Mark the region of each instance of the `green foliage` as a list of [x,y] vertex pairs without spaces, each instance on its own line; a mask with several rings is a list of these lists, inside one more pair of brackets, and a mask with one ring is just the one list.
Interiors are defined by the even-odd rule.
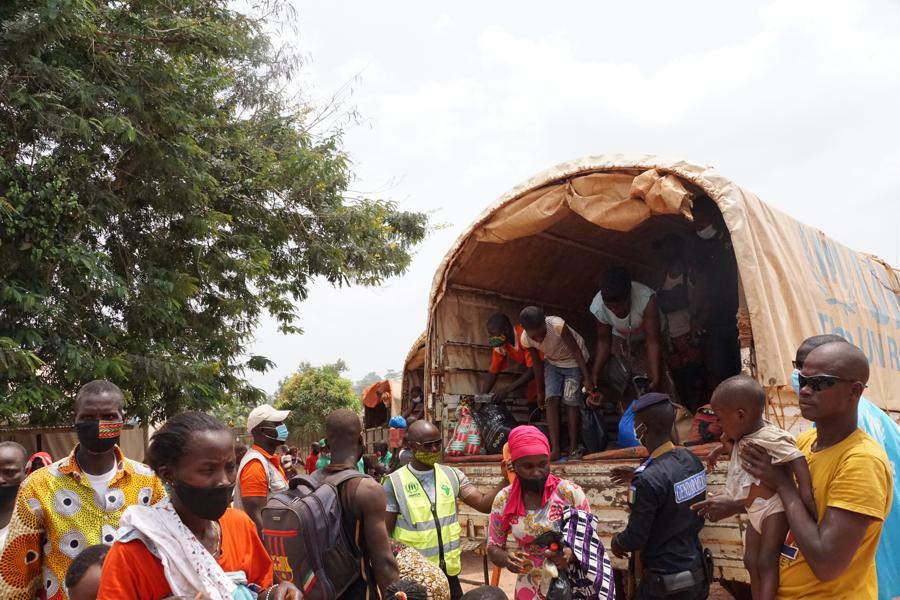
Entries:
[[332,411],[342,408],[346,408],[358,413],[362,410],[358,395],[354,392],[351,381],[341,376],[342,372],[346,371],[346,365],[341,359],[334,364],[314,368],[307,362],[301,363],[296,373],[281,381],[275,400],[275,406],[280,409],[290,409],[292,413],[287,423],[292,434],[317,436],[324,434],[324,421]]
[[353,384],[353,389],[357,396],[361,396],[362,392],[370,385],[383,380],[383,377],[377,373],[373,372],[369,372],[369,373]]
[[402,380],[402,372],[390,369],[382,375],[374,372],[370,372],[361,379],[357,381],[352,385],[355,393],[360,396],[367,387],[374,383],[386,380]]
[[295,304],[306,298],[310,281],[318,277],[337,285],[376,284],[407,269],[411,247],[423,239],[428,227],[426,215],[399,211],[393,203],[364,199],[348,200],[345,194],[352,175],[338,132],[311,133],[315,107],[293,103],[284,92],[298,63],[270,43],[262,20],[233,11],[225,0],[122,0],[4,0],[0,5],[0,337],[5,340],[0,361],[0,404],[5,415],[28,415],[33,425],[62,419],[79,384],[94,378],[108,378],[128,391],[128,413],[146,420],[160,419],[189,408],[205,410],[224,402],[259,403],[264,393],[245,383],[246,370],[264,371],[272,365],[264,356],[245,357],[245,349],[262,314],[274,315],[284,332],[297,332]]

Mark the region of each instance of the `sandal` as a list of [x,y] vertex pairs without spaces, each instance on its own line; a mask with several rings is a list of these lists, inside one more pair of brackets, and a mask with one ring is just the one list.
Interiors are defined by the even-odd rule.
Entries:
[[579,446],[568,455],[568,460],[581,460],[585,453],[585,449],[583,446]]

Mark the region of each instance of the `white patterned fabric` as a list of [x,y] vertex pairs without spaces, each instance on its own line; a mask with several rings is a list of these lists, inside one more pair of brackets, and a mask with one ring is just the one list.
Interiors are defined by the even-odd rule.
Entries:
[[563,541],[573,550],[577,562],[569,566],[568,575],[572,589],[572,599],[577,600],[615,600],[615,589],[612,566],[598,533],[598,518],[591,513],[571,507],[566,507],[561,523]]
[[118,541],[123,542],[138,539],[144,543],[149,551],[161,561],[166,578],[175,597],[183,596],[193,598],[198,592],[203,592],[213,600],[232,600],[237,587],[210,553],[182,521],[167,497],[152,507],[133,506],[126,510],[122,517]]

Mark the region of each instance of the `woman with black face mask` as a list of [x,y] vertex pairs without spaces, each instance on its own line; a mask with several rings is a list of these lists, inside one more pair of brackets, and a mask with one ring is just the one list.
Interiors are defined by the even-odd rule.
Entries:
[[300,600],[300,591],[290,583],[273,584],[273,565],[252,521],[244,512],[230,508],[236,475],[234,449],[231,431],[213,417],[198,412],[187,412],[170,419],[152,436],[146,460],[167,486],[169,497],[152,506],[135,506],[127,510],[121,520],[121,536],[111,549],[104,562],[98,599],[105,600],[159,600],[170,597],[201,598],[212,600]]
[[[512,484],[499,492],[495,499],[490,518],[488,538],[488,555],[492,562],[519,575],[514,598],[542,600],[547,586],[541,587],[545,561],[553,562],[559,571],[563,571],[576,561],[572,548],[560,546],[554,550],[543,544],[537,539],[549,532],[561,532],[563,515],[569,507],[589,513],[589,504],[583,491],[577,484],[553,475],[550,471],[550,446],[546,436],[534,426],[519,426],[512,430],[508,440],[511,465],[517,475]],[[513,552],[507,551],[506,546],[509,535],[514,537],[520,550]]]

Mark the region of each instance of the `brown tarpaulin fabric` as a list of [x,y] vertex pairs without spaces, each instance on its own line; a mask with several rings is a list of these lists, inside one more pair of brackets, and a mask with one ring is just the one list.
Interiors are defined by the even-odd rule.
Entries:
[[435,275],[429,309],[427,368],[436,373],[446,339],[465,339],[471,336],[455,308],[441,304],[455,276],[465,277],[466,286],[490,290],[494,274],[487,269],[478,275],[478,246],[501,244],[544,233],[574,213],[598,227],[615,232],[628,232],[640,226],[653,215],[689,215],[694,191],[702,191],[716,202],[731,234],[740,275],[740,284],[752,331],[756,375],[777,402],[796,403],[790,390],[791,361],[801,340],[820,333],[838,333],[863,349],[870,358],[872,372],[866,396],[881,407],[900,413],[900,304],[898,272],[878,258],[851,250],[765,204],[709,167],[648,156],[603,155],[576,160],[550,169],[507,193],[479,217],[450,250]]

